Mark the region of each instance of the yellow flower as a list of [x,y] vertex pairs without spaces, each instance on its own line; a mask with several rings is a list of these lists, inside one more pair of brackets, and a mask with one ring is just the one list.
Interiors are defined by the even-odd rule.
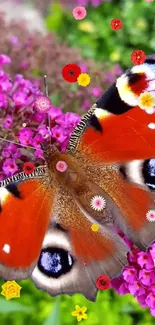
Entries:
[[148,113],[150,114],[154,113],[154,108],[153,108],[155,105],[155,98],[151,93],[147,92],[144,93],[143,93],[139,96],[139,100],[138,104],[140,108],[144,110]]
[[22,287],[17,284],[16,281],[12,280],[14,281],[9,281],[5,282],[2,286],[2,290],[1,295],[5,296],[6,300],[13,299],[11,298],[16,298],[20,297],[20,291]]
[[76,305],[75,308],[75,312],[74,310],[71,314],[72,316],[76,316],[77,317],[77,321],[79,322],[83,319],[88,319],[88,317],[86,313],[85,313],[87,309],[87,307],[85,307],[85,306],[81,308],[79,305]]
[[99,229],[99,225],[97,224],[92,224],[91,229],[93,230],[91,231],[97,232]]
[[78,25],[78,29],[85,32],[91,33],[95,31],[95,27],[93,23],[89,21],[83,21],[82,23],[81,21]]
[[85,87],[89,85],[90,81],[90,76],[86,73],[81,73],[78,78],[77,81],[79,85]]

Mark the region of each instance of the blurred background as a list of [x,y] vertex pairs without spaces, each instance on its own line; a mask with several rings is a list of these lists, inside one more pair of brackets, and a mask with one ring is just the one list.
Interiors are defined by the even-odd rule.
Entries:
[[[31,80],[38,80],[43,91],[43,75],[48,74],[49,93],[53,104],[62,108],[64,112],[71,111],[84,114],[87,110],[106,89],[122,72],[126,68],[131,67],[131,52],[137,49],[141,49],[147,54],[155,53],[155,3],[142,0],[113,0],[109,1],[97,0],[63,0],[59,1],[43,0],[4,0],[0,0],[0,52],[10,56],[12,62],[7,69],[12,76],[20,73]],[[154,323],[154,319],[147,309],[142,309],[134,298],[129,295],[119,296],[112,290],[98,293],[97,301],[93,303],[89,302],[81,294],[70,297],[66,295],[56,298],[50,297],[47,293],[40,291],[29,281],[18,281],[22,287],[20,299],[7,301],[1,295],[0,302],[0,325],[35,325],[73,325],[77,323],[76,318],[70,315],[76,304],[87,307],[88,320],[82,320],[88,325],[118,325],[122,323],[128,325],[150,325]],[[91,78],[91,83],[87,88],[80,87],[76,84],[70,84],[63,80],[61,73],[63,66],[69,63],[75,63],[81,66],[82,72],[87,72]],[[74,19],[72,15],[73,8],[80,4],[86,6],[87,15],[85,19],[80,21]],[[110,21],[115,18],[122,19],[123,27],[120,31],[115,31],[110,28]]]

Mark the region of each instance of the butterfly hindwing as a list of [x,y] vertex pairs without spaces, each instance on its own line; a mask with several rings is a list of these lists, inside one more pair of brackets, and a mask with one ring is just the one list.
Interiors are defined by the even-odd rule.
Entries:
[[[28,177],[22,173],[13,176],[9,179],[7,179],[1,183],[0,192],[0,276],[6,279],[14,279],[27,278],[34,268],[40,253],[42,243],[52,212],[52,207],[55,195],[55,190],[50,187],[47,181],[47,175],[38,176],[38,170]],[[21,180],[21,174],[23,175],[23,180]],[[15,183],[11,181],[15,179]],[[4,183],[7,186],[3,186]]]
[[119,236],[112,231],[110,226],[100,226],[99,232],[93,232],[91,228],[92,224],[83,214],[78,207],[68,192],[68,194],[61,189],[57,195],[57,202],[53,211],[54,214],[52,220],[56,223],[57,227],[55,228],[52,223],[45,237],[40,257],[37,266],[31,275],[33,280],[39,288],[46,290],[53,296],[59,294],[68,294],[81,293],[91,300],[95,300],[97,291],[96,284],[96,280],[102,273],[112,278],[119,274],[127,262],[127,256],[128,248]]

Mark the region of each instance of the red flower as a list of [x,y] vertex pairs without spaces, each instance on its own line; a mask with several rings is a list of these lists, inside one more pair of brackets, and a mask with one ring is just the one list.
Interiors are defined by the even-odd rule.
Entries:
[[140,50],[136,50],[132,52],[131,56],[131,60],[134,64],[139,65],[143,63],[144,63],[144,62],[146,59],[146,53],[145,55],[144,51]]
[[123,24],[121,20],[117,19],[113,19],[113,21],[112,19],[110,25],[113,30],[117,30],[121,29]]
[[23,170],[25,174],[29,174],[33,173],[34,169],[34,164],[31,162],[26,162],[25,164],[24,162]]
[[105,290],[110,288],[110,278],[108,276],[104,275],[101,275],[97,278],[96,283],[96,287],[100,290]]
[[72,83],[77,82],[77,79],[81,73],[81,70],[79,66],[75,64],[69,64],[65,66],[64,67],[62,70],[62,75],[64,79],[68,82]]

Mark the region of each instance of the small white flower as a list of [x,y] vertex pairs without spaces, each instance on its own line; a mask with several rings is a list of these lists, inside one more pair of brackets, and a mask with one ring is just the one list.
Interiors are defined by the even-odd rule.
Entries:
[[106,202],[104,198],[101,196],[96,196],[98,195],[94,196],[91,200],[91,203],[90,204],[92,208],[93,209],[98,211],[102,211],[105,207],[106,206]]
[[151,222],[155,221],[155,210],[149,210],[146,215],[147,220]]

